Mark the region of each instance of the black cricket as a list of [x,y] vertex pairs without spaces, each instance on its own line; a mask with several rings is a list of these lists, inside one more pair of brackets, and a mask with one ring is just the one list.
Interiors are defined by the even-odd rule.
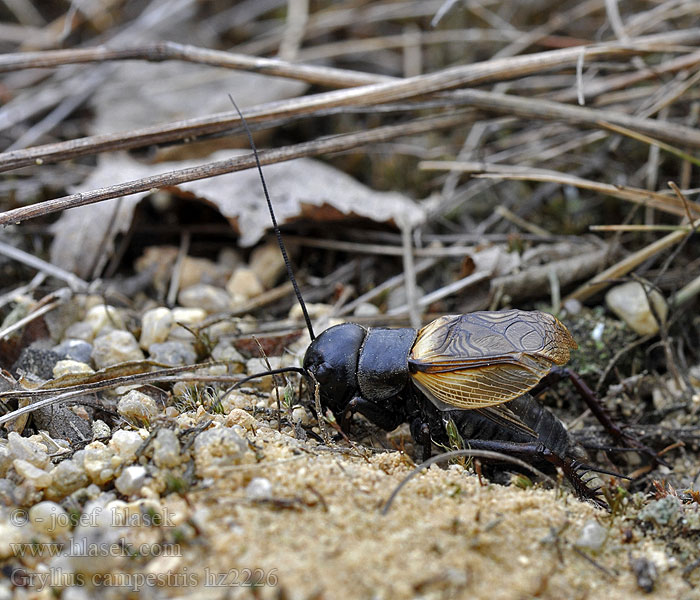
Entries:
[[537,311],[502,310],[441,317],[419,331],[414,329],[366,328],[354,323],[346,323],[329,328],[316,337],[282,240],[252,135],[240,110],[231,98],[247,134],[256,162],[275,233],[312,341],[305,354],[302,368],[291,367],[252,375],[238,382],[235,387],[254,378],[284,372],[298,372],[305,376],[311,388],[317,385],[322,408],[331,410],[344,429],[353,413],[359,413],[379,428],[389,431],[404,423],[409,423],[412,435],[423,448],[424,461],[431,456],[434,443],[444,446],[448,444],[447,424],[451,421],[464,441],[465,447],[519,455],[539,464],[554,465],[562,470],[580,497],[599,501],[595,489],[590,489],[581,477],[587,471],[610,472],[579,462],[585,453],[570,436],[562,422],[528,393],[541,391],[548,380],[568,376],[598,419],[619,444],[639,450],[658,462],[657,454],[629,436],[609,418],[585,383],[575,374],[558,366],[568,362],[570,350],[578,347],[566,327],[551,315]]

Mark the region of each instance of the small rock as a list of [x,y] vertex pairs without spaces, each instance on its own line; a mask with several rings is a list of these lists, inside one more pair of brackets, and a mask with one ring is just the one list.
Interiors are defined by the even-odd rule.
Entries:
[[[269,370],[264,358],[251,358],[246,361],[246,372],[250,375],[258,373],[266,372]],[[275,356],[271,356],[267,358],[267,360],[273,370],[281,367],[281,357]],[[267,389],[270,389],[272,385],[272,378],[270,377],[261,380],[262,386],[268,385]]]
[[376,305],[369,303],[365,302],[358,305],[353,312],[354,316],[359,317],[366,317],[378,315],[380,311]]
[[195,363],[197,356],[192,345],[186,342],[173,340],[160,343],[151,344],[148,349],[151,360],[160,363],[172,366],[186,365]]
[[69,515],[64,508],[55,502],[47,501],[43,501],[31,507],[28,514],[29,520],[34,528],[37,532],[48,534],[53,539],[69,532],[71,528],[71,523]]
[[93,439],[105,438],[110,436],[111,430],[109,426],[103,421],[98,419],[93,422],[92,425]]
[[113,452],[101,442],[95,441],[85,447],[84,468],[87,474],[95,484],[101,485],[113,479],[114,475]]
[[142,318],[142,326],[140,340],[140,347],[147,350],[152,344],[164,342],[168,337],[174,324],[174,319],[172,311],[165,307],[158,307],[145,312]]
[[245,410],[238,408],[233,408],[226,417],[226,423],[227,427],[231,427],[237,425],[248,431],[253,431],[258,428],[259,428],[260,424],[250,413]]
[[154,448],[153,457],[154,463],[159,467],[173,467],[178,465],[180,461],[180,444],[177,436],[171,429],[160,429],[153,443]]
[[125,462],[130,462],[134,460],[136,452],[143,442],[143,440],[137,432],[125,430],[118,430],[113,434],[108,446]]
[[19,459],[28,462],[41,469],[46,469],[50,464],[50,459],[43,444],[39,444],[24,438],[15,432],[8,433],[8,449],[11,455],[15,459]]
[[602,344],[603,337],[605,330],[605,322],[598,322],[591,331],[590,336],[593,341],[598,345]]
[[121,330],[125,329],[125,325],[119,310],[112,306],[100,304],[89,309],[84,320],[87,323],[91,326],[94,338],[113,330]]
[[0,522],[0,559],[6,559],[12,557],[16,557],[16,547],[20,544],[29,542],[29,538],[25,537],[29,532],[28,528],[16,525],[3,518]]
[[240,363],[245,363],[245,360],[238,350],[236,349],[231,340],[223,340],[214,347],[211,353],[211,357],[216,361],[222,361]]
[[129,466],[122,473],[115,481],[115,486],[120,493],[126,496],[130,496],[137,493],[143,486],[145,482],[147,473],[145,467],[141,466]]
[[243,262],[239,252],[229,246],[225,246],[219,253],[217,260],[217,265],[223,270],[225,270],[231,273]]
[[205,474],[210,468],[228,465],[239,462],[247,450],[247,441],[231,428],[217,427],[199,434],[194,443],[196,470],[201,474]]
[[52,483],[46,491],[46,497],[53,500],[60,500],[79,489],[83,488],[89,484],[89,480],[82,467],[74,460],[69,459],[61,462],[50,472],[52,479]]
[[595,552],[600,551],[607,537],[607,530],[595,520],[587,520],[584,524],[580,534],[575,543],[577,547]]
[[[180,323],[191,328],[196,328],[200,323],[206,319],[207,315],[206,311],[201,308],[195,308],[177,307],[172,310],[173,317],[176,324]],[[192,333],[183,327],[175,325],[171,331],[170,338],[189,340],[193,339]]]
[[256,501],[267,500],[272,497],[272,483],[267,478],[259,477],[255,477],[250,482],[246,488],[246,497],[250,500]]
[[73,374],[87,374],[94,373],[94,371],[90,365],[85,363],[70,359],[65,359],[57,362],[53,368],[53,377],[58,378],[64,375]]
[[[632,281],[612,288],[607,292],[605,299],[608,307],[632,329],[640,335],[653,335],[659,332],[659,326],[651,310],[644,288],[640,282]],[[649,296],[659,317],[665,322],[668,311],[668,307],[664,298],[656,289],[650,289]]]
[[112,331],[95,339],[92,355],[92,358],[95,364],[99,369],[131,361],[143,360],[144,356],[134,336],[130,333],[126,331]]
[[93,329],[91,324],[84,321],[76,321],[68,326],[63,335],[68,339],[76,339],[84,341],[87,343],[94,339]]
[[38,489],[43,489],[47,487],[52,483],[52,475],[43,469],[37,467],[31,463],[21,459],[14,459],[13,464],[15,471],[35,488]]
[[251,269],[265,288],[270,288],[274,286],[279,278],[284,273],[286,268],[282,254],[276,240],[267,243],[255,249],[251,254],[249,263]]
[[82,339],[65,339],[65,340],[51,349],[58,354],[61,360],[71,360],[83,363],[89,363],[92,350],[92,345]]
[[181,290],[178,296],[179,302],[184,307],[191,307],[201,308],[210,313],[216,313],[228,311],[231,307],[231,298],[223,289],[207,284],[198,284]]
[[248,267],[240,266],[233,274],[226,285],[226,290],[229,294],[234,305],[242,303],[263,293],[264,287],[253,270]]
[[154,399],[147,395],[136,390],[132,390],[121,398],[118,404],[117,409],[120,415],[129,420],[135,422],[149,422],[160,412]]
[[579,314],[583,309],[583,305],[578,299],[570,298],[564,301],[563,306],[564,310],[570,315],[574,316]]
[[201,283],[222,284],[226,279],[227,269],[206,258],[193,257],[187,256],[183,262],[180,277],[180,285],[182,289]]
[[311,425],[314,421],[314,420],[307,410],[303,407],[299,406],[292,410],[292,419],[295,423],[299,423],[303,425]]
[[[399,286],[399,287],[392,289],[387,296],[386,305],[387,303],[387,310],[395,309],[407,305],[407,295],[405,286]],[[424,295],[424,291],[420,286],[416,286],[416,297],[419,298]]]
[[[312,320],[316,320],[329,315],[332,309],[330,305],[322,303],[306,303],[306,307],[309,315]],[[300,306],[298,303],[294,303],[288,313],[290,319],[299,321],[303,319],[303,314]]]

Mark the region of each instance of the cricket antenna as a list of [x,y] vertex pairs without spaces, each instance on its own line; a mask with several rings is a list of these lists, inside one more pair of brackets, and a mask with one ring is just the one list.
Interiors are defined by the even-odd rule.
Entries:
[[235,102],[231,94],[229,94],[229,98],[237,112],[243,125],[255,158],[256,163],[273,226],[284,261],[289,278],[292,283],[297,299],[300,305],[311,340],[315,340],[315,336],[307,309],[292,269],[274,212],[270,197],[263,174],[256,146],[253,139],[250,129],[241,111]]

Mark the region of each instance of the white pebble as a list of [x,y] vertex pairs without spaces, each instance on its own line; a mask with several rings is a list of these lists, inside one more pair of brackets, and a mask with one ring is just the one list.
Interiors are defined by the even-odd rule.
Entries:
[[247,450],[247,441],[240,436],[233,428],[219,427],[205,431],[198,435],[194,442],[195,460],[197,470],[200,474],[204,474],[212,467],[229,465],[240,461]]
[[365,302],[358,305],[355,309],[353,313],[355,317],[366,317],[378,315],[380,311],[376,305],[369,303]]
[[114,454],[112,450],[99,441],[95,441],[85,447],[85,453],[83,463],[86,472],[92,481],[96,484],[101,485],[113,479],[114,475],[114,465],[112,461]]
[[171,429],[160,429],[153,443],[154,447],[153,460],[158,467],[173,467],[180,463],[180,444],[177,435]]
[[201,308],[210,313],[214,313],[225,312],[231,308],[231,299],[228,293],[220,288],[207,284],[200,283],[181,290],[178,296],[179,302],[183,307],[190,307]]
[[300,423],[303,425],[310,425],[313,421],[313,419],[306,409],[304,407],[298,406],[292,410],[292,420],[296,423]]
[[55,499],[61,499],[77,490],[87,486],[89,482],[88,478],[81,465],[73,458],[68,460],[64,460],[51,470],[52,482],[47,492],[47,497]]
[[250,500],[269,500],[272,496],[272,483],[267,478],[257,477],[252,479],[246,488],[246,497]]
[[173,317],[176,324],[170,332],[170,337],[176,339],[193,340],[193,334],[185,328],[178,325],[180,323],[189,327],[195,327],[207,318],[207,312],[201,308],[175,307],[172,311]]
[[28,482],[38,489],[42,489],[47,487],[51,484],[52,480],[51,474],[44,470],[22,459],[16,459],[12,462],[16,472]]
[[[605,297],[606,302],[611,311],[627,323],[630,328],[640,335],[653,335],[659,332],[659,326],[650,307],[644,288],[640,282],[633,281],[615,287],[609,290]],[[660,319],[665,322],[669,310],[664,297],[657,291],[652,288],[649,292],[649,296]]]
[[140,340],[140,344],[141,348],[146,349],[153,343],[157,343],[164,342],[170,333],[174,323],[174,319],[172,311],[165,307],[157,307],[145,312],[142,318],[142,326]]
[[144,356],[135,337],[130,332],[124,331],[112,331],[95,339],[93,344],[92,359],[99,369],[131,361],[143,360]]
[[21,436],[16,432],[10,432],[8,435],[8,449],[13,458],[20,459],[28,462],[41,469],[47,468],[50,464],[50,459],[47,453],[44,445],[36,443],[28,439]]
[[282,254],[276,241],[271,241],[253,250],[250,259],[250,269],[256,274],[258,279],[266,289],[273,287],[286,268]]
[[226,285],[226,290],[232,298],[233,304],[239,304],[257,296],[263,293],[264,287],[253,270],[248,267],[242,266],[236,269]]
[[110,435],[111,431],[110,427],[103,421],[98,419],[93,421],[92,425],[93,439],[96,439],[108,437]]
[[137,432],[126,430],[117,430],[112,436],[109,442],[109,447],[125,462],[131,462],[135,457],[136,450],[141,446],[143,440]]
[[590,551],[597,552],[602,548],[607,536],[607,529],[594,520],[589,520],[585,522],[578,538],[575,543],[576,547],[592,550]]
[[28,514],[29,520],[36,531],[47,534],[55,538],[70,531],[71,527],[70,517],[63,507],[54,502],[48,501],[43,501],[31,507]]
[[116,410],[126,419],[137,422],[147,422],[153,419],[159,412],[158,406],[153,398],[137,390],[132,390],[120,399]]
[[101,332],[105,333],[110,330],[122,330],[125,326],[119,311],[115,307],[107,305],[101,304],[89,309],[85,318],[85,322],[91,326],[93,336],[97,336]]
[[71,374],[87,374],[94,373],[94,370],[88,364],[73,360],[68,359],[64,360],[61,360],[56,363],[53,368],[53,374],[54,378],[58,378],[64,375]]
[[115,485],[118,491],[125,496],[129,496],[137,493],[144,485],[147,473],[145,467],[141,466],[129,466],[122,473],[115,481]]

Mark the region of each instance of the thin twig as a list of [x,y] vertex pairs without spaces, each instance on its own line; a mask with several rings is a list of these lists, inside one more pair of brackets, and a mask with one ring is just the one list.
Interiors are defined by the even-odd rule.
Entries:
[[[29,206],[10,210],[0,214],[0,225],[15,223],[67,209],[159,188],[177,185],[181,183],[202,179],[255,167],[255,155],[248,154],[189,168],[183,169],[94,190],[75,194]],[[260,164],[271,164],[308,156],[313,156],[350,149],[369,143],[391,139],[395,137],[423,132],[458,125],[465,115],[457,114],[420,119],[401,125],[386,126],[362,132],[334,136],[314,141],[289,146],[279,149],[259,151]]]

